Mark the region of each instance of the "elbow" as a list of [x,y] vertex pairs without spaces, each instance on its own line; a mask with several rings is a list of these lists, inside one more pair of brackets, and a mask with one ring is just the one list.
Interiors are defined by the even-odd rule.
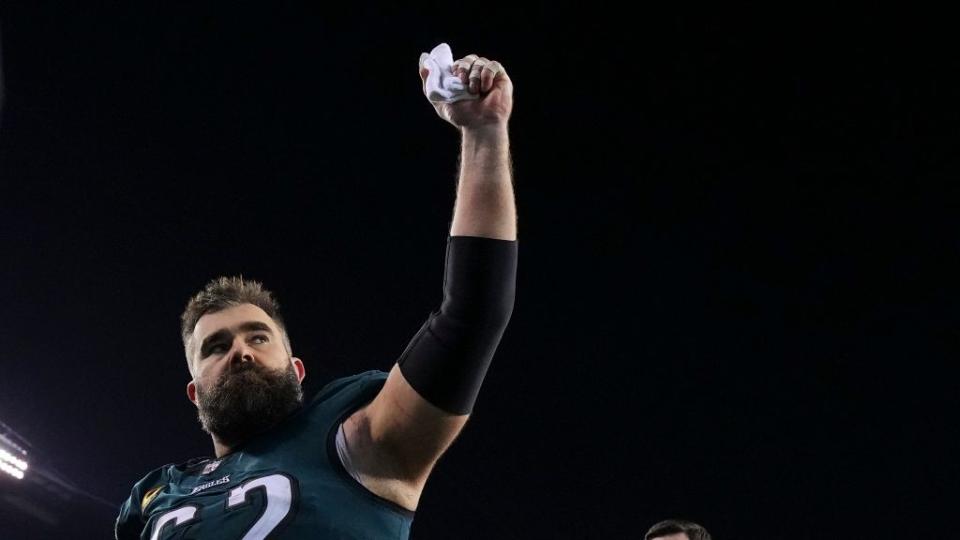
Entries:
[[475,329],[483,329],[500,333],[506,328],[510,321],[514,310],[515,301],[513,293],[496,297],[493,301],[471,302],[464,302],[444,301],[437,315],[445,319],[453,321],[459,326],[467,327]]

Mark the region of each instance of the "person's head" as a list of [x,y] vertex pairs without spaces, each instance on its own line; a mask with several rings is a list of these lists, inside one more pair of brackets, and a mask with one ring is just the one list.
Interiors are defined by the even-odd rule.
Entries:
[[652,526],[644,536],[644,540],[711,540],[711,536],[703,526],[688,521],[671,519],[662,521]]
[[220,277],[209,282],[202,291],[190,298],[181,317],[181,334],[191,379],[187,386],[187,397],[198,407],[198,416],[203,429],[230,447],[273,426],[302,404],[301,383],[305,375],[304,362],[293,356],[289,338],[273,294],[256,281],[246,280],[241,277]]

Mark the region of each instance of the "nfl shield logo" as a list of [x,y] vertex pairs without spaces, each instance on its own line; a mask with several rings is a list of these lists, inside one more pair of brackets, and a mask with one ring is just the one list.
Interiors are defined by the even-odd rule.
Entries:
[[216,460],[206,464],[201,474],[204,475],[209,474],[216,470],[220,464],[222,460]]

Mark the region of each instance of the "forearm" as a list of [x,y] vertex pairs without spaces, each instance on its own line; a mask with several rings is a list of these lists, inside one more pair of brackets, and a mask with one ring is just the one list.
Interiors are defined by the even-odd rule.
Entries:
[[426,400],[442,410],[455,415],[470,414],[488,368],[511,317],[515,300],[518,254],[518,241],[470,236],[452,235],[448,237],[441,306],[431,314],[398,360],[400,370],[409,384]]
[[450,414],[459,415],[470,414],[485,375],[513,312],[517,270],[516,214],[511,175],[507,132],[505,128],[496,130],[464,132],[461,159],[461,172],[450,235],[448,239],[444,277],[444,296],[440,309],[433,312],[398,360],[400,369],[408,383],[427,401]]
[[508,240],[517,240],[517,221],[511,167],[508,130],[506,124],[476,129],[462,129],[462,142],[460,160],[460,170],[450,236],[472,236]]

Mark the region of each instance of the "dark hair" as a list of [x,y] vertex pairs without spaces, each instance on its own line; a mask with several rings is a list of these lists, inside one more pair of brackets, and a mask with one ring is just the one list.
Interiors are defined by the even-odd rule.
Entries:
[[282,318],[279,311],[280,306],[270,291],[263,288],[262,283],[254,280],[245,280],[242,276],[236,277],[218,277],[207,283],[203,290],[190,298],[181,317],[181,334],[188,365],[192,374],[193,340],[193,331],[198,320],[207,313],[213,313],[236,306],[249,303],[261,308],[279,327],[287,353],[292,356],[290,341]]
[[690,540],[711,540],[711,536],[703,526],[689,521],[671,519],[662,521],[653,525],[645,535],[644,540],[650,540],[655,538],[672,534],[684,533],[688,536]]

